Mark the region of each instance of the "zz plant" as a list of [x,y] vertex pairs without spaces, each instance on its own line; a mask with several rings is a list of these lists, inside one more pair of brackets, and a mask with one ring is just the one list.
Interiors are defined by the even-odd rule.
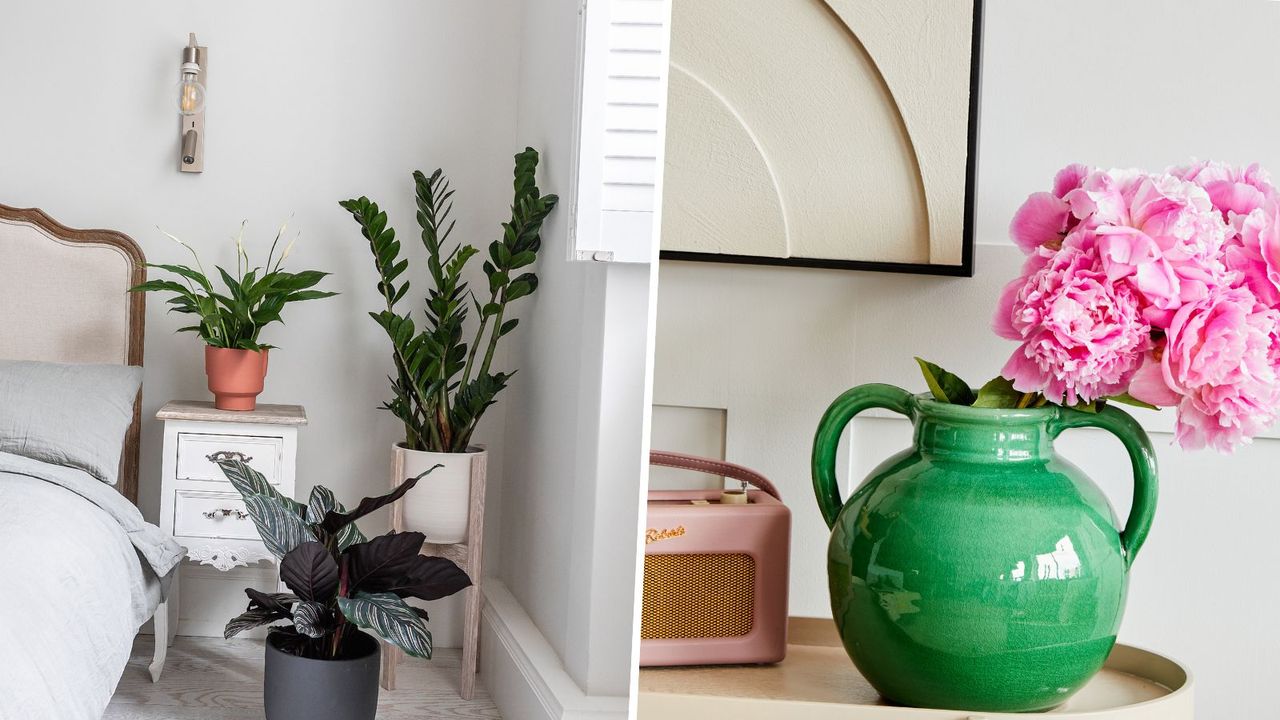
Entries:
[[[491,369],[499,340],[516,329],[519,320],[507,317],[509,305],[537,291],[538,277],[529,268],[537,260],[543,222],[558,203],[557,195],[542,195],[535,182],[539,154],[530,147],[515,156],[514,191],[510,220],[502,224],[503,237],[490,243],[482,267],[487,280],[487,296],[473,292],[462,277],[468,262],[479,252],[473,245],[448,243],[455,224],[450,218],[453,191],[440,168],[428,176],[419,171],[413,174],[417,213],[431,284],[425,298],[424,324],[419,329],[410,312],[399,309],[410,288],[409,281],[401,279],[410,262],[401,256],[401,245],[383,210],[366,196],[339,203],[351,213],[368,243],[379,278],[377,288],[385,308],[369,314],[383,328],[391,342],[395,373],[390,378],[394,397],[382,405],[404,423],[406,449],[440,452],[466,452],[481,417],[514,374]],[[469,342],[463,338],[470,311],[474,310],[477,321]]]
[[425,610],[409,605],[404,598],[432,600],[451,595],[472,584],[465,572],[449,559],[419,555],[425,539],[420,532],[390,533],[368,540],[353,522],[399,499],[435,468],[406,481],[386,496],[365,498],[350,512],[336,501],[331,491],[319,485],[313,488],[306,506],[277,492],[260,473],[239,460],[222,460],[217,464],[241,495],[266,547],[279,561],[280,577],[291,593],[266,593],[247,587],[248,609],[228,623],[223,634],[228,639],[244,630],[285,620],[290,624],[270,628],[278,648],[288,653],[314,659],[343,658],[352,625],[369,630],[413,656],[430,659],[433,647]]

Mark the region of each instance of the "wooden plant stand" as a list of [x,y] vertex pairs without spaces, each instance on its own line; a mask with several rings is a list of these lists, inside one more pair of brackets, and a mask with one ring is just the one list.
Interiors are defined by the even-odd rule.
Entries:
[[[420,554],[447,558],[463,569],[472,580],[472,585],[463,591],[465,609],[462,645],[460,692],[461,699],[471,700],[474,694],[475,678],[478,668],[479,630],[481,603],[481,592],[483,528],[487,455],[481,454],[472,458],[471,471],[468,528],[466,542],[457,544],[424,544]],[[403,657],[403,652],[396,646],[380,641],[382,645],[381,686],[387,690],[395,690],[397,666]],[[393,489],[406,479],[398,452],[392,460],[391,485]],[[403,504],[398,501],[391,506],[391,530],[403,531]]]

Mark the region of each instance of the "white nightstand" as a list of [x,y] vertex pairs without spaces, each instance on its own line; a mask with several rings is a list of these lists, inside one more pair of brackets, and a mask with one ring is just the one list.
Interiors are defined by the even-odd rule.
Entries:
[[[293,498],[295,491],[297,427],[308,422],[302,406],[259,404],[256,410],[243,412],[217,410],[207,401],[172,401],[161,408],[155,417],[164,421],[163,466],[161,484],[161,528],[169,532],[188,549],[188,559],[225,571],[261,561],[276,562],[262,543],[240,495],[223,474],[215,461],[224,458],[240,459],[263,474],[282,494]],[[155,682],[163,670],[167,648],[175,632],[178,606],[178,574],[175,574],[168,601],[160,606],[155,615],[155,654],[149,671]]]

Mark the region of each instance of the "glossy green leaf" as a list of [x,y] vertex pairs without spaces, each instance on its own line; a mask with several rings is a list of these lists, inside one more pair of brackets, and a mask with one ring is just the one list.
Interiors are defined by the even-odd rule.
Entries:
[[1023,394],[1014,389],[1011,381],[1003,377],[996,377],[982,386],[977,393],[976,397],[972,404],[973,407],[992,408],[1017,408]]
[[925,380],[933,397],[940,402],[962,405],[969,405],[973,403],[976,397],[969,385],[959,377],[943,369],[937,365],[916,357],[915,359],[919,365]]
[[1114,402],[1136,407],[1154,410],[1159,410],[1158,406],[1140,400],[1127,393],[1123,393],[1119,395],[1109,396],[1106,400],[1110,402]]

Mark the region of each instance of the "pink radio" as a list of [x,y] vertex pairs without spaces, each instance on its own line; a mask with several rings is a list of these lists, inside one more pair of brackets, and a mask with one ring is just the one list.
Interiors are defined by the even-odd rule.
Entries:
[[650,491],[648,496],[642,604],[640,662],[641,666],[774,663],[785,658],[786,640],[790,513],[772,484],[758,473],[738,465],[669,452],[652,451],[650,464],[721,475],[741,481],[742,490]]

